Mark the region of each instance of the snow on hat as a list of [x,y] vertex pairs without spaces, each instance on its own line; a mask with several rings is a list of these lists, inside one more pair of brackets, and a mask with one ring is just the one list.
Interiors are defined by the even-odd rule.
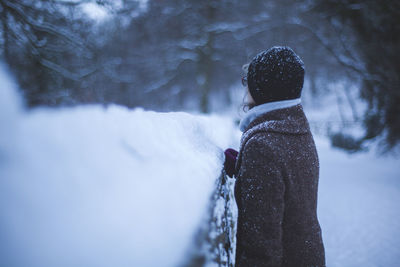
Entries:
[[249,65],[247,75],[247,79],[249,91],[256,104],[258,105],[269,102],[276,101],[300,98],[303,86],[305,69],[303,61],[295,53],[291,48],[284,46],[275,46],[262,52],[255,56]]

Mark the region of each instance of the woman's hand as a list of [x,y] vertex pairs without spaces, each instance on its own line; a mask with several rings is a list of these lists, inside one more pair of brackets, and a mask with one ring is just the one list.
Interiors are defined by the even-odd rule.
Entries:
[[235,166],[238,153],[239,152],[231,148],[229,148],[224,151],[225,156],[224,169],[228,176],[232,178],[235,173]]

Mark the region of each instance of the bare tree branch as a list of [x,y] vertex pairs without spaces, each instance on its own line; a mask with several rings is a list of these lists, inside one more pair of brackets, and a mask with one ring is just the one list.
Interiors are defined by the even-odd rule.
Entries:
[[61,28],[57,28],[50,24],[43,22],[44,23],[39,23],[34,20],[27,15],[22,9],[21,7],[16,4],[12,3],[7,0],[3,0],[3,4],[9,11],[11,13],[16,17],[35,29],[36,30],[44,32],[60,37],[77,46],[82,47],[84,46],[82,42]]
[[81,72],[80,73],[76,73],[72,72],[61,66],[53,62],[43,58],[39,58],[39,60],[40,64],[49,69],[58,73],[64,77],[74,81],[78,81],[98,71],[98,67],[94,67],[87,69],[81,70]]

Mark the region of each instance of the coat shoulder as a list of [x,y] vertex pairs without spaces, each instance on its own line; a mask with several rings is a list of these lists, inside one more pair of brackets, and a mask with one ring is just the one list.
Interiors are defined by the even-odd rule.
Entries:
[[240,168],[242,161],[242,157],[247,157],[252,154],[259,154],[266,158],[270,158],[270,159],[274,158],[277,154],[276,148],[271,140],[276,136],[280,134],[269,130],[269,128],[261,124],[254,127],[243,134],[239,151],[238,158],[235,169],[237,173]]
[[243,152],[245,153],[250,150],[253,152],[257,152],[264,155],[265,156],[271,157],[278,152],[274,143],[274,136],[279,135],[276,133],[265,130],[261,130],[252,134],[251,136],[244,145],[243,148]]

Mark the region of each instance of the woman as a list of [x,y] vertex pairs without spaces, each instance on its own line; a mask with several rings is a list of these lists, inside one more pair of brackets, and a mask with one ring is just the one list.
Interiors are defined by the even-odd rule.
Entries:
[[325,258],[320,226],[317,217],[317,197],[319,173],[319,165],[317,152],[307,119],[303,111],[300,98],[304,80],[304,63],[289,47],[273,47],[256,55],[249,65],[247,75],[244,80],[247,84],[249,105],[250,109],[240,123],[242,134],[239,153],[230,148],[225,151],[225,169],[228,175],[236,177],[235,197],[238,208],[237,242],[236,253],[236,266],[275,266],[306,267],[325,266]]

